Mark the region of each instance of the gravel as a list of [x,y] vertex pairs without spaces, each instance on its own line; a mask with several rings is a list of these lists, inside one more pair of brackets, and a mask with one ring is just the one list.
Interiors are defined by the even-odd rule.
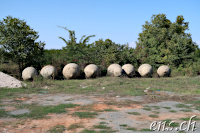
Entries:
[[12,111],[9,113],[12,115],[20,115],[25,114],[31,112],[27,109],[22,109],[18,110]]
[[[174,121],[178,121],[179,124],[184,121],[178,119],[183,118],[190,116],[194,114],[199,117],[199,111],[193,108],[189,108],[193,111],[191,112],[181,112],[181,108],[177,108],[176,105],[181,104],[185,104],[184,102],[170,101],[160,101],[162,102],[157,102],[145,104],[137,104],[137,107],[123,107],[111,112],[108,111],[98,112],[99,116],[96,116],[96,120],[93,121],[92,125],[97,125],[101,122],[105,122],[105,126],[111,127],[111,129],[119,133],[144,133],[138,130],[144,129],[149,129],[150,125],[153,121],[161,121],[165,119],[173,119]],[[114,98],[108,99],[105,96],[102,100],[102,97],[90,96],[81,95],[67,94],[52,94],[45,93],[41,94],[27,94],[22,96],[28,98],[21,101],[20,104],[33,104],[31,103],[39,104],[44,106],[49,105],[67,104],[69,103],[76,104],[80,104],[80,106],[89,105],[88,107],[93,104],[104,103],[104,100],[112,102],[118,102],[127,100],[128,101],[144,101],[141,96],[134,96]],[[32,112],[24,107],[23,109],[11,110],[7,112],[12,115],[21,115],[26,114]],[[4,109],[10,107],[9,105],[13,105],[13,99],[5,99],[1,100],[1,104],[6,106],[0,108]],[[200,126],[198,120],[196,126],[197,130],[191,133],[200,133]],[[159,118],[150,118],[149,115],[152,114],[158,114]],[[139,112],[141,115],[135,115],[127,113],[130,112]],[[160,133],[163,131],[159,131],[149,131],[145,133]],[[128,130],[128,127],[136,128],[138,131]],[[144,110],[145,106],[152,109],[151,111]],[[169,132],[165,131],[167,133],[178,133],[174,130]],[[175,114],[169,111],[172,110],[178,111]],[[5,120],[4,119],[0,119],[0,122]],[[185,105],[191,106],[191,104],[187,104]],[[159,112],[160,113],[155,113],[155,111]],[[180,117],[174,117],[178,115]],[[126,124],[128,126],[122,126]],[[79,111],[77,110],[71,110],[74,111]],[[8,121],[12,121],[6,119]]]
[[23,86],[23,83],[25,86],[25,84],[13,77],[2,72],[0,72],[0,88],[4,87],[9,88],[19,88]]
[[92,104],[97,101],[96,100],[92,98],[88,97],[86,98],[85,99],[83,95],[79,95],[63,94],[43,94],[37,95],[39,94],[34,95],[35,94],[31,95],[26,95],[29,97],[33,97],[30,99],[28,99],[22,102],[25,104],[28,104],[37,103],[44,106],[52,105],[65,104],[76,104],[87,105]]

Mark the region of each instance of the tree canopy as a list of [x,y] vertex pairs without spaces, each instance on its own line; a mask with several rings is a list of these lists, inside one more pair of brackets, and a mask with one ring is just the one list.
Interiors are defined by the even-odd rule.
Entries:
[[25,21],[20,19],[11,17],[12,16],[7,16],[6,18],[1,21],[0,22],[0,44],[1,52],[2,56],[3,56],[8,59],[11,60],[19,65],[19,68],[20,72],[22,71],[25,66],[32,65],[38,65],[41,61],[41,55],[43,54],[44,46],[45,44],[41,42],[36,42],[36,41],[39,37],[38,32],[34,31],[29,25],[27,25]]
[[138,43],[137,41],[136,44],[136,56],[140,63],[147,63],[151,64],[155,66],[159,66],[161,64],[170,64],[177,67],[181,64],[184,64],[186,61],[191,60],[194,58],[194,53],[198,48],[198,46],[192,41],[191,34],[185,32],[189,29],[188,25],[189,23],[184,21],[184,20],[183,16],[177,16],[176,20],[177,21],[172,23],[166,16],[165,14],[160,14],[156,15],[152,15],[151,22],[146,21],[144,25],[142,27],[142,33],[139,33]]
[[38,32],[34,31],[25,21],[9,16],[0,21],[0,56],[1,63],[10,60],[18,64],[20,72],[22,71],[24,67],[33,66],[39,70],[43,64],[44,65],[52,64],[57,68],[61,76],[63,67],[68,63],[73,62],[79,64],[83,69],[88,64],[95,64],[99,66],[102,71],[106,73],[106,69],[110,64],[115,63],[122,65],[129,63],[134,65],[135,68],[142,64],[147,63],[153,66],[155,69],[164,64],[169,64],[174,73],[179,73],[191,75],[200,73],[200,50],[196,44],[192,40],[191,34],[188,33],[189,27],[189,23],[184,20],[183,16],[177,16],[176,21],[172,22],[168,19],[165,14],[152,15],[151,21],[146,21],[144,25],[142,25],[142,31],[139,36],[135,49],[128,46],[128,44],[118,44],[110,39],[100,39],[90,44],[88,40],[96,35],[91,35],[89,36],[83,35],[78,42],[76,36],[75,31],[59,26],[69,33],[69,38],[58,37],[67,44],[61,49],[44,50],[45,44],[40,41],[36,42],[39,37]]
[[64,30],[68,31],[69,35],[69,40],[64,39],[66,38],[60,37],[58,38],[62,39],[66,44],[66,45],[67,46],[63,47],[63,50],[65,51],[66,57],[68,60],[68,61],[78,63],[86,63],[90,62],[90,58],[91,58],[89,50],[90,46],[88,43],[90,38],[93,37],[95,37],[95,35],[91,35],[89,36],[83,35],[78,43],[76,42],[77,38],[75,36],[75,31],[70,30],[65,27],[58,26],[61,28],[66,29]]

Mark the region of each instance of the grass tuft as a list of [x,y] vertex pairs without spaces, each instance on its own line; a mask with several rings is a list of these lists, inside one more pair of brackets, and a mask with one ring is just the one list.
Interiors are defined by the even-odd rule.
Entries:
[[101,124],[107,124],[109,123],[103,122],[98,123]]
[[160,107],[158,106],[150,106],[153,107],[155,109],[160,109]]
[[128,130],[137,131],[137,129],[132,127],[129,127],[125,129]]
[[146,108],[142,108],[142,109],[147,111],[151,111],[152,109],[148,107],[144,107]]
[[96,114],[97,115],[99,114],[95,112],[75,112],[71,115],[78,116],[80,118],[95,118]]
[[152,115],[149,115],[149,117],[156,118],[160,117],[159,116],[154,114],[150,114]]
[[128,114],[137,115],[142,115],[138,112],[127,112]]
[[192,110],[190,109],[182,109],[179,111],[186,112],[192,112]]
[[83,128],[82,124],[81,126],[80,123],[76,123],[71,125],[66,129],[69,130],[73,130],[79,128]]
[[110,109],[106,109],[103,111],[110,112],[114,112],[118,110]]
[[20,115],[11,115],[12,117],[19,118],[28,118],[37,119],[46,117],[46,115],[48,115],[50,113],[57,113],[55,114],[65,113],[67,112],[66,108],[73,108],[80,105],[75,104],[60,104],[56,106],[43,106],[35,104],[23,104],[18,107],[19,108],[28,108],[30,111],[30,113],[28,113]]
[[174,113],[178,112],[174,110],[169,110],[169,112]]
[[0,109],[0,118],[5,117],[9,116],[8,115],[8,114],[4,109]]
[[[168,124],[173,121],[171,119],[167,119],[162,121],[167,123],[165,124],[168,126],[170,125]],[[171,127],[178,127],[179,125],[179,123],[175,122],[173,123],[171,123],[170,126]]]
[[84,129],[84,130],[79,133],[96,133],[96,131],[92,130]]
[[47,133],[63,133],[65,130],[66,129],[64,125],[57,125],[53,127],[48,130]]
[[126,124],[122,124],[119,126],[124,127],[128,127],[128,125]]
[[94,128],[99,129],[111,129],[111,127],[107,127],[109,126],[98,124],[100,125],[93,125]]
[[146,128],[144,129],[139,130],[141,131],[152,131],[150,129]]
[[167,109],[171,109],[171,107],[161,107]]
[[176,107],[179,108],[187,108],[187,109],[191,107],[185,104],[177,104]]
[[[180,118],[180,120],[187,121],[188,121],[192,118],[188,117],[185,117],[187,118]],[[199,121],[200,119],[200,118],[196,117],[195,117],[191,120],[194,120]]]

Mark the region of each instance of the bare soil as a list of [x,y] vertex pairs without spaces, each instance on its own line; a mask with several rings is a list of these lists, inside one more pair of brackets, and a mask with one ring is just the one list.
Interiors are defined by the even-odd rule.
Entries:
[[[184,121],[179,118],[183,118],[190,117],[195,115],[200,119],[200,111],[191,106],[191,104],[186,104],[180,100],[169,99],[161,100],[152,99],[148,96],[135,96],[121,97],[117,96],[113,97],[103,95],[93,96],[89,95],[55,94],[32,94],[28,95],[24,95],[14,99],[5,99],[1,100],[4,109],[12,113],[16,112],[19,114],[27,113],[27,110],[21,108],[21,112],[11,105],[17,100],[21,104],[30,104],[34,103],[39,104],[44,106],[51,105],[66,104],[68,103],[79,104],[80,106],[68,109],[68,113],[58,114],[48,114],[48,118],[40,119],[27,119],[5,118],[0,118],[0,133],[40,133],[47,132],[53,127],[57,125],[62,125],[66,127],[65,133],[73,133],[80,132],[85,129],[96,130],[101,130],[99,129],[95,129],[92,125],[99,125],[100,122],[104,122],[109,127],[113,130],[120,133],[124,133],[139,132],[143,129],[149,129],[150,125],[153,121],[160,121],[170,119],[174,121],[180,123]],[[94,118],[80,118],[71,114],[78,111],[82,111],[84,112],[89,111],[96,112],[99,114]],[[176,105],[179,104],[184,104],[190,106],[191,112],[180,111],[184,108],[177,108]],[[82,125],[82,127],[69,130],[66,128],[73,124],[77,124]],[[197,128],[195,132],[200,132],[200,121],[197,121],[196,128]],[[137,131],[128,130],[128,127],[136,128]],[[130,112],[138,112],[139,115],[130,114]],[[150,117],[152,114],[158,117]],[[149,108],[152,110],[145,110],[145,108]],[[171,110],[176,111],[171,113]]]

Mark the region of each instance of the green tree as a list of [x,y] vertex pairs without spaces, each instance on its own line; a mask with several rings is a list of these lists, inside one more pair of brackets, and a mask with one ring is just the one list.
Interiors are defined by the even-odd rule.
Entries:
[[50,50],[45,49],[44,52],[44,60],[42,65],[46,65],[51,64],[54,66],[58,66],[66,63],[66,57],[64,55],[64,51],[61,49],[48,49]]
[[176,67],[177,67],[181,64],[183,64],[189,60],[192,60],[194,57],[194,53],[198,48],[196,44],[192,41],[191,34],[185,32],[189,29],[188,26],[189,22],[184,22],[184,20],[183,16],[177,16],[176,22],[172,22],[168,19],[167,19],[165,14],[159,14],[157,15],[153,15],[151,19],[151,22],[146,21],[144,26],[143,24],[142,34],[141,32],[139,35],[138,42],[136,42],[136,49],[135,51],[137,56],[137,60],[141,63],[149,63],[157,67],[161,64],[170,64]]
[[41,42],[36,42],[36,41],[39,37],[38,33],[32,29],[31,29],[29,25],[28,26],[24,20],[20,20],[16,18],[10,17],[12,16],[7,16],[6,18],[1,21],[0,22],[0,47],[4,54],[2,55],[4,56],[8,59],[18,64],[20,73],[21,73],[24,67],[28,65],[39,65],[40,61],[41,61],[44,48],[44,46],[45,44]]
[[76,42],[77,38],[75,36],[75,31],[72,31],[68,29],[65,27],[63,27],[59,26],[59,27],[64,29],[68,31],[69,33],[69,40],[64,39],[66,38],[60,37],[58,38],[62,39],[66,44],[66,45],[67,46],[63,47],[63,50],[65,51],[66,57],[67,58],[69,62],[82,63],[87,63],[91,62],[91,59],[92,57],[89,50],[90,48],[90,44],[88,44],[89,40],[91,37],[95,37],[95,35],[91,35],[89,36],[83,35],[80,40],[79,43]]
[[117,59],[118,50],[118,46],[113,42],[109,39],[106,39],[104,42],[103,39],[101,39],[97,41],[96,40],[93,47],[99,52],[94,53],[94,57],[98,63],[99,64],[106,67],[112,63],[119,63],[119,61]]
[[116,43],[111,41],[110,39],[106,39],[104,42],[103,39],[101,39],[99,40],[94,42],[94,43],[92,47],[96,52],[94,52],[92,57],[95,59],[95,63],[100,65],[104,68],[107,68],[110,64],[115,63],[119,63],[117,64],[123,65],[127,63],[136,63],[136,59],[134,53],[134,49],[129,47],[128,45],[124,45],[116,44]]

